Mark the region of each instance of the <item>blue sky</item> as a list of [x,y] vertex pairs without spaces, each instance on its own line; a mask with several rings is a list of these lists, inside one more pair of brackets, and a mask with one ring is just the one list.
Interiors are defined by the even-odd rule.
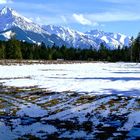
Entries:
[[118,32],[123,33],[127,35],[134,36],[136,36],[140,30],[140,0],[23,0],[25,1],[19,0],[0,0],[0,8],[5,7],[3,6],[8,6],[14,9],[21,14],[27,17],[40,24],[52,24],[66,26],[84,32],[92,29],[96,29],[103,30],[109,32]]

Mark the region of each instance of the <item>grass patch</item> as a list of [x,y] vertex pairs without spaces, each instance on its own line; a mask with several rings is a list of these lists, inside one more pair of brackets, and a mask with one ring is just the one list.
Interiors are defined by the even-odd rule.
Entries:
[[41,104],[42,107],[46,107],[45,108],[54,106],[60,103],[59,99],[53,99],[44,104]]
[[96,96],[82,96],[74,102],[73,105],[79,105],[93,102],[94,99],[96,99]]

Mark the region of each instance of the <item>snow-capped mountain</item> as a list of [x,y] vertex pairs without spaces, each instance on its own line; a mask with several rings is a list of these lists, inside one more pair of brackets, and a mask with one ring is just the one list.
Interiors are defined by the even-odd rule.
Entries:
[[86,34],[90,37],[88,38],[99,38],[103,41],[105,41],[108,47],[113,48],[113,47],[116,48],[120,45],[121,46],[119,47],[128,46],[130,41],[130,37],[127,36],[119,33],[109,33],[102,31],[96,30],[92,30],[85,33]]
[[111,49],[114,49],[118,47],[118,46],[122,47],[127,45],[128,47],[130,38],[122,34],[118,33],[106,33],[102,31],[94,30],[89,31],[85,33],[80,32],[70,29],[66,27],[50,25],[43,25],[42,28],[48,32],[48,33],[57,35],[58,36],[68,43],[70,45],[72,44],[74,48],[79,47],[86,48],[92,46],[92,47],[97,49],[99,48],[101,43],[102,43],[106,46]]
[[18,27],[23,30],[36,32],[37,33],[45,33],[43,29],[38,25],[34,23],[30,20],[19,14],[17,12],[10,8],[6,7],[4,7],[0,12],[0,31],[3,31],[9,29],[14,26]]
[[11,32],[17,33],[16,34],[16,38],[20,40],[24,40],[33,43],[39,43],[43,42],[49,45],[51,45],[55,43],[59,45],[62,45],[66,43],[60,38],[58,36],[49,34],[48,32],[42,29],[39,25],[35,23],[23,16],[17,13],[17,12],[10,8],[6,7],[4,7],[0,12],[0,39],[1,39],[5,40],[10,38]]
[[51,34],[54,34],[58,36],[64,40],[67,44],[69,44],[70,47],[79,48],[79,47],[82,48],[89,48],[90,46],[95,47],[97,48],[99,44],[97,44],[96,39],[96,38],[93,39],[92,37],[92,39],[88,37],[88,36],[81,32],[76,31],[72,29],[66,27],[51,25],[43,25],[42,28]]
[[90,48],[91,46],[96,49],[98,49],[99,48],[101,43],[102,43],[111,49],[117,48],[120,44],[121,47],[126,46],[128,46],[130,39],[126,36],[122,34],[116,33],[106,33],[102,31],[94,30],[89,31],[85,33],[80,32],[66,27],[51,25],[47,25],[41,26],[33,22],[27,18],[17,13],[17,12],[10,8],[6,7],[4,7],[0,12],[0,40],[6,40],[10,39],[12,32],[16,33],[16,37],[17,39],[27,41],[33,43],[39,43],[43,42],[47,45],[53,45],[54,43],[59,46],[66,45],[67,47],[84,48]]

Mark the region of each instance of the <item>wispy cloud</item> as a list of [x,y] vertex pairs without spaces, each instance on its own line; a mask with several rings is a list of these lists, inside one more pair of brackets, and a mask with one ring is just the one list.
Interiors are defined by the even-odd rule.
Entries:
[[84,14],[73,14],[73,18],[78,22],[83,25],[91,25],[92,24],[90,20],[86,19],[83,15]]
[[[21,1],[17,1],[12,4],[14,5],[10,5],[16,9],[19,9],[23,11],[30,12],[33,14],[37,14],[41,13],[43,15],[50,13],[48,14],[54,14],[63,13],[65,10],[63,6],[61,7],[63,8],[58,7],[58,4],[52,3],[43,2],[45,3],[42,2],[41,4],[41,2],[39,3],[32,1],[29,2],[31,3]],[[30,8],[28,7],[30,4]]]
[[140,20],[140,15],[136,13],[128,12],[104,12],[105,13],[101,13],[85,14],[86,15],[81,14],[77,15],[79,14],[74,14],[72,15],[75,19],[76,20],[80,23],[84,25],[91,25],[92,23],[105,22],[120,21],[133,21]]
[[11,0],[0,0],[0,4],[5,4],[14,2]]
[[67,18],[66,17],[62,15],[61,17],[60,15],[61,18],[64,23],[67,23]]
[[66,17],[62,15],[60,16],[53,17],[45,16],[37,16],[33,18],[33,17],[30,18],[32,21],[41,25],[46,25],[50,24],[59,25],[64,25],[69,24],[66,22],[68,22]]

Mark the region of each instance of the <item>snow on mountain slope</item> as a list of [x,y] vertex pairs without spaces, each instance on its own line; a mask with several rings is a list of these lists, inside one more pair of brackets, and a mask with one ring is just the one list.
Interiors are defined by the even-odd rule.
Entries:
[[43,42],[48,45],[51,46],[55,43],[59,46],[61,46],[66,43],[62,40],[62,39],[55,35],[50,35],[43,33],[42,34],[30,31],[22,30],[21,28],[17,27],[13,27],[5,31],[1,32],[0,33],[0,40],[6,40],[11,38],[10,35],[11,37],[11,33],[16,33],[16,39],[26,41],[30,43],[34,43],[39,44],[42,42]]
[[11,30],[8,31],[0,34],[0,35],[4,37],[5,38],[10,39],[12,32]]
[[43,42],[47,44],[48,45],[53,45],[55,43],[60,46],[66,43],[60,38],[58,36],[49,34],[48,32],[42,29],[39,25],[34,23],[30,20],[19,14],[11,8],[5,7],[0,11],[0,38],[1,40],[5,40],[10,39],[10,36],[11,32],[15,32],[16,34],[16,38],[20,40],[24,40],[29,42],[32,43],[39,43]]
[[51,34],[54,34],[58,36],[63,39],[66,43],[68,43],[70,47],[81,48],[90,48],[88,47],[92,46],[97,48],[98,46],[98,45],[95,40],[97,39],[95,38],[96,39],[87,38],[89,37],[84,34],[84,33],[76,31],[72,29],[66,27],[51,25],[43,25],[42,28]]
[[92,30],[85,33],[86,34],[91,38],[100,38],[103,42],[104,40],[109,48],[114,48],[112,47],[117,48],[119,46],[121,47],[125,46],[129,46],[130,38],[128,36],[118,33],[107,33],[103,31],[96,30]]
[[118,33],[106,33],[102,31],[94,30],[92,30],[88,32],[84,33],[73,30],[65,27],[50,25],[44,25],[41,27],[51,34],[55,34],[61,38],[65,41],[70,45],[71,45],[72,43],[73,47],[77,47],[88,48],[91,46],[94,48],[98,49],[99,48],[101,43],[102,43],[106,46],[111,49],[114,49],[118,47],[118,46],[122,47],[124,46],[128,46],[130,38],[122,34]]
[[17,13],[17,12],[10,8],[6,7],[4,7],[0,12],[0,31],[3,31],[9,29],[14,26],[21,28],[23,30],[32,31],[38,33],[45,33],[45,31],[38,25],[34,23],[30,20]]

